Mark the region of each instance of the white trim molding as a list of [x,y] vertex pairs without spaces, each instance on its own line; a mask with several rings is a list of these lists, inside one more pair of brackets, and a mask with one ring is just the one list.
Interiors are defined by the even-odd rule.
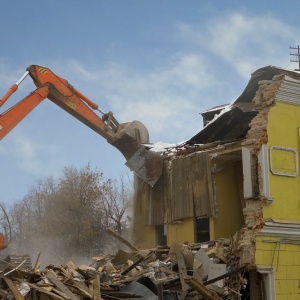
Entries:
[[[271,170],[272,174],[277,175],[291,177],[297,177],[298,175],[298,154],[296,150],[292,148],[285,147],[279,146],[271,146],[270,149],[270,172]],[[274,166],[273,155],[274,157],[273,151],[277,151],[275,150],[279,151],[288,153],[292,153],[294,158],[294,170],[288,171],[290,170],[286,170],[282,171],[276,170],[276,166]],[[280,161],[280,166],[281,168],[288,167],[284,159],[281,163]]]
[[265,225],[264,226],[261,230],[256,233],[257,236],[274,236],[289,239],[287,238],[299,239],[299,243],[300,241],[300,221],[298,222],[292,222],[290,221],[278,220],[269,219],[265,221]]
[[273,268],[269,266],[257,266],[257,272],[259,272],[262,276],[263,286],[263,295],[265,300],[275,300],[276,298],[275,288],[275,284]]

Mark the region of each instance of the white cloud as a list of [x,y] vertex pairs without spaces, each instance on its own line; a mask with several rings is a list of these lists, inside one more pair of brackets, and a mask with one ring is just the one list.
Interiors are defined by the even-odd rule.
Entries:
[[[170,138],[169,142],[177,142],[186,138],[201,129],[201,118],[198,113],[217,104],[228,102],[233,99],[219,98],[225,86],[235,91],[232,87],[235,83],[230,83],[228,78],[220,79],[220,75],[213,69],[214,63],[225,62],[247,81],[251,73],[260,67],[270,64],[282,66],[289,60],[287,53],[288,47],[294,40],[296,29],[276,19],[270,15],[260,15],[250,16],[243,13],[235,12],[212,20],[201,26],[196,24],[178,23],[176,29],[183,46],[180,51],[174,51],[162,65],[152,67],[151,71],[138,71],[127,65],[117,64],[113,62],[97,63],[91,66],[84,65],[81,61],[69,60],[49,62],[49,66],[57,75],[65,78],[80,91],[97,104],[105,111],[111,110],[120,122],[139,120],[145,124],[149,131],[151,136],[166,137]],[[15,72],[10,72],[11,76],[15,76]],[[238,90],[236,96],[242,91]]]
[[292,27],[271,15],[260,15],[250,16],[243,13],[236,12],[213,19],[203,27],[195,26],[184,23],[178,23],[177,26],[179,36],[184,39],[196,44],[201,48],[206,48],[217,57],[221,58],[232,65],[240,75],[247,79],[255,69],[271,64],[281,67],[285,67],[287,61],[289,61],[288,53],[290,44],[297,43],[296,38],[299,34],[298,29]]
[[[9,154],[11,157],[20,168],[31,174],[35,174],[42,175],[49,173],[53,166],[51,158],[55,156],[60,151],[53,143],[49,144],[42,142],[38,143],[32,135],[26,135],[22,134],[20,130],[16,130],[9,141],[5,144],[6,148],[4,153],[7,155]],[[47,157],[47,160],[44,158]]]
[[[118,94],[112,95],[113,105],[122,120],[131,120],[133,115],[146,124],[150,132],[155,133],[168,132],[169,137],[178,130],[185,131],[188,125],[194,128],[192,120],[192,112],[195,116],[201,109],[201,97],[208,88],[216,83],[212,73],[208,71],[208,67],[201,55],[190,54],[179,55],[168,64],[154,72],[140,76],[137,74],[125,72],[117,74],[120,79],[116,81],[117,89],[122,88],[122,94]],[[119,86],[118,82],[122,82]]]
[[[92,100],[96,102],[100,99],[99,105],[104,111],[112,110],[116,118],[121,122],[126,122],[134,120],[138,120],[145,124],[149,131],[151,136],[164,133],[173,140],[171,142],[176,142],[180,130],[181,134],[181,139],[195,133],[195,128],[201,127],[201,120],[198,113],[205,108],[201,102],[201,95],[213,86],[218,84],[210,71],[208,66],[204,58],[201,54],[189,53],[177,54],[172,57],[162,66],[151,72],[146,71],[142,74],[125,66],[114,64],[107,65],[105,69],[98,66],[101,71],[96,70],[97,66],[89,70],[78,62],[72,61],[64,64],[64,68],[67,68],[69,74],[73,74],[72,81],[68,79],[77,88]],[[104,108],[100,106],[105,98]]]

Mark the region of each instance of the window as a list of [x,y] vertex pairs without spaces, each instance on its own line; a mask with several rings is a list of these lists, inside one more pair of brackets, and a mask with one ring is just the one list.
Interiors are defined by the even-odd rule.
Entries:
[[162,245],[160,246],[167,245],[167,231],[166,224],[161,224],[163,225],[157,225],[156,228],[156,241],[157,245]]
[[210,240],[209,223],[209,217],[199,217],[197,218],[196,219],[196,242],[205,242]]

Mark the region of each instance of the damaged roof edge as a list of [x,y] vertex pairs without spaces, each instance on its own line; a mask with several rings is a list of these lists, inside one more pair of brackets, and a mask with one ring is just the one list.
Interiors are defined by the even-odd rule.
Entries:
[[246,134],[251,120],[257,113],[253,108],[252,100],[254,97],[258,88],[259,81],[264,80],[271,80],[275,75],[286,74],[291,74],[294,76],[300,76],[299,73],[272,66],[267,66],[259,69],[252,73],[249,81],[246,87],[240,96],[232,103],[224,107],[219,114],[198,133],[190,139],[186,141],[186,144],[203,144],[220,140],[220,142],[230,138],[230,140],[243,138]]

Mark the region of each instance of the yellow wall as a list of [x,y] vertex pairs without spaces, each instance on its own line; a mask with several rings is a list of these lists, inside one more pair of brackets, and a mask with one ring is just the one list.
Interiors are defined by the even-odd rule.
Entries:
[[[292,300],[300,299],[300,290],[299,286],[300,272],[300,245],[290,244],[284,244],[282,243],[276,247],[276,241],[281,239],[278,237],[258,236],[260,237],[256,237],[256,250],[255,257],[257,266],[273,266],[274,275],[275,281],[275,291],[277,300],[283,300],[287,299]],[[263,242],[263,240],[267,241],[271,240],[275,242]]]
[[[270,196],[275,201],[267,206],[263,206],[263,217],[282,220],[300,221],[300,176],[292,177],[277,175],[273,174],[271,170],[271,161],[273,164],[273,170],[285,172],[295,170],[295,160],[291,152],[286,152],[281,150],[273,152],[273,160],[270,156],[270,148],[273,146],[291,148],[297,151],[298,167],[299,169],[299,137],[300,117],[300,107],[282,103],[277,103],[271,109],[268,115],[268,122],[267,126],[269,159],[269,176]],[[300,299],[300,290],[299,286],[300,274],[300,245],[282,243],[278,244],[266,241],[270,240],[275,241],[279,241],[280,237],[257,236],[256,239],[256,251],[255,253],[256,265],[260,266],[273,266],[275,282],[275,291],[277,300],[290,299]]]
[[195,239],[194,228],[194,219],[192,218],[188,218],[176,223],[172,224],[168,224],[167,235],[167,242],[168,244],[175,243],[186,243],[184,242],[191,243],[189,244],[194,243]]
[[238,184],[236,179],[236,175],[233,165],[215,175],[217,204],[217,209],[218,211],[217,218],[211,219],[210,226],[210,237],[212,240],[231,236],[243,226],[243,218],[241,202],[238,188]]
[[[243,226],[244,222],[241,203],[235,170],[233,165],[232,165],[225,168],[223,171],[219,172],[215,175],[216,191],[217,207],[218,213],[217,218],[210,218],[210,239],[212,240],[220,238],[225,238],[233,235]],[[167,240],[169,244],[173,242],[182,243],[186,242],[193,243],[195,242],[195,225],[193,217],[188,219],[185,219],[178,223],[168,225],[168,235]],[[217,164],[217,168],[221,165]]]
[[[270,177],[269,179],[270,183],[270,196],[275,200],[272,204],[263,208],[263,212],[264,218],[270,218],[288,220],[300,221],[300,175],[294,178],[290,177],[274,175],[269,171]],[[278,146],[296,149],[298,155],[298,161],[299,159],[299,132],[298,128],[300,125],[300,107],[281,103],[276,103],[275,107],[271,108],[268,117],[267,134],[268,132],[268,149],[272,146]]]
[[138,189],[142,187],[140,187],[138,182],[136,179],[135,186],[135,192],[133,212],[132,235],[133,244],[140,249],[147,249],[152,248],[156,246],[156,231],[154,226],[148,226],[146,227],[145,223],[146,201],[145,193],[143,193]]
[[[220,238],[225,238],[233,235],[242,227],[244,222],[243,219],[242,209],[237,180],[234,166],[231,165],[215,175],[216,188],[217,206],[218,213],[217,218],[210,218],[210,239],[212,240]],[[155,226],[145,227],[146,198],[141,192],[139,196],[135,201],[135,207],[133,233],[135,238],[134,242],[137,247],[143,249],[151,248],[156,246],[156,231]],[[176,243],[195,243],[195,225],[194,218],[187,218],[175,223],[167,225],[167,244]]]

